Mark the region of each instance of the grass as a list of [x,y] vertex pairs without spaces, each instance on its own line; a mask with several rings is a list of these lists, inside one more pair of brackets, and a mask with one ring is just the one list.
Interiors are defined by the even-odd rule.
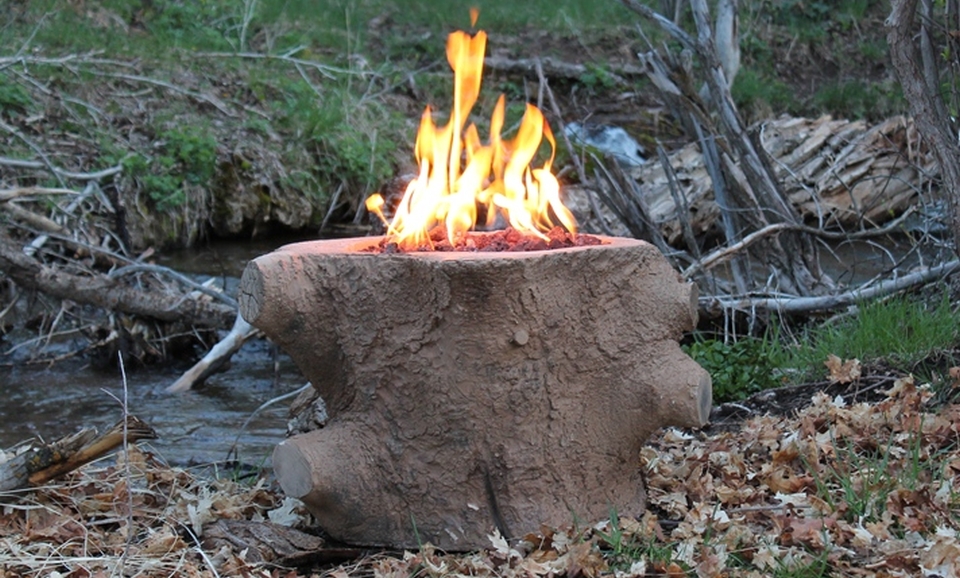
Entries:
[[[246,206],[245,222],[247,231],[279,213],[290,214],[301,201],[283,196],[308,198],[311,209],[284,220],[293,228],[317,226],[335,193],[341,191],[348,207],[355,207],[410,161],[418,113],[399,111],[384,98],[415,82],[416,99],[441,111],[449,109],[453,85],[445,63],[443,35],[454,28],[470,28],[469,7],[480,7],[480,26],[501,35],[537,28],[584,36],[627,18],[627,10],[615,2],[592,3],[585,0],[538,1],[508,6],[494,2],[411,1],[401,8],[384,0],[247,0],[243,2],[164,0],[137,2],[102,0],[80,6],[65,0],[38,0],[17,6],[16,15],[0,27],[0,55],[23,53],[47,57],[78,55],[69,65],[33,63],[26,70],[0,71],[0,116],[11,118],[46,112],[41,118],[60,118],[55,129],[86,141],[85,160],[96,169],[122,162],[125,169],[122,195],[128,204],[158,223],[158,231],[144,230],[140,244],[182,245],[194,241],[205,214],[193,215],[190,209],[213,203],[206,211],[216,220],[235,222],[231,207]],[[237,175],[275,186],[245,201],[235,200]],[[488,115],[499,89],[496,82],[484,85],[477,118]],[[298,58],[300,62],[232,57],[238,51]],[[34,151],[14,138],[6,155],[33,159]],[[245,145],[266,149],[266,168],[239,150]],[[583,80],[602,90],[607,79],[600,64]],[[508,106],[508,123],[513,123],[523,99]],[[52,99],[43,86],[53,86],[70,100]],[[116,81],[119,75],[150,79]]]
[[[777,325],[773,326],[761,337],[743,337],[726,341],[705,335],[696,335],[693,342],[685,347],[686,352],[703,366],[713,377],[714,397],[717,402],[736,401],[762,390],[792,382],[822,380],[825,374],[824,361],[832,354],[844,359],[858,359],[862,362],[880,362],[906,373],[919,373],[921,378],[938,381],[939,366],[954,360],[951,353],[960,343],[960,314],[946,296],[932,303],[904,296],[861,304],[855,313],[810,327],[795,335],[783,335]],[[930,367],[926,362],[932,358],[938,360],[938,367]]]
[[807,330],[793,350],[792,367],[811,368],[823,362],[830,353],[845,359],[857,358],[863,361],[882,361],[907,371],[936,352],[953,350],[960,342],[960,315],[946,296],[931,303],[922,300],[901,296],[886,300],[861,304],[856,314]]
[[[295,46],[304,46],[300,58],[334,51],[342,56],[356,51],[368,41],[367,26],[375,18],[385,18],[399,30],[411,26],[437,33],[470,28],[469,8],[478,7],[481,16],[476,26],[507,35],[531,28],[560,31],[573,29],[578,32],[609,28],[609,23],[632,19],[631,13],[618,2],[595,2],[588,0],[533,1],[506,5],[492,0],[422,0],[403,3],[402,9],[394,2],[383,0],[264,0],[250,2],[155,0],[151,2],[131,2],[124,0],[101,0],[94,9],[101,18],[84,18],[81,10],[65,0],[33,0],[24,7],[23,24],[41,23],[33,28],[11,22],[14,34],[4,34],[0,46],[6,53],[17,49],[27,35],[33,33],[32,44],[48,50],[76,51],[94,49],[154,58],[175,58],[177,50],[241,50],[240,38],[253,39],[260,35],[270,36],[257,41],[267,43],[271,52],[281,52]],[[130,22],[137,32],[128,34],[104,34],[101,26]],[[253,8],[245,19],[247,5]]]
[[726,341],[721,339],[696,336],[694,342],[684,347],[687,353],[712,375],[713,383],[713,393],[715,401],[720,402],[739,400],[759,391],[783,385],[782,378],[778,375],[780,368],[785,366],[789,358],[789,354],[783,347],[776,335],[772,331],[761,337],[743,337]]
[[[743,28],[741,44],[743,65],[733,89],[734,101],[747,111],[756,111],[763,116],[783,112],[799,116],[830,114],[839,118],[879,120],[906,111],[907,105],[897,83],[882,80],[879,72],[887,66],[887,47],[883,34],[864,32],[865,27],[875,31],[890,9],[889,2],[868,0],[812,1],[788,0],[781,2],[758,2],[741,4],[741,21]],[[795,66],[794,61],[809,60],[816,64],[809,67]]]

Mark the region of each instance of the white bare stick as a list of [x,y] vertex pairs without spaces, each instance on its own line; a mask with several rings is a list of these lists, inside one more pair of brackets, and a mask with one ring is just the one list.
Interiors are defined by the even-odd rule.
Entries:
[[14,159],[0,156],[0,165],[20,168],[41,169],[46,168],[56,175],[66,178],[87,181],[93,180],[98,181],[101,179],[121,173],[123,169],[122,165],[118,165],[98,171],[88,173],[84,173],[65,170],[48,163],[18,159]]
[[175,270],[165,267],[151,264],[139,263],[135,263],[111,271],[106,275],[111,278],[117,278],[127,274],[139,272],[149,272],[169,277],[185,286],[219,300],[228,305],[235,308],[237,307],[237,301],[233,298],[221,291],[216,290],[195,281]]
[[215,345],[211,349],[203,358],[166,389],[167,392],[176,393],[190,390],[195,385],[212,374],[226,363],[242,346],[248,340],[260,332],[244,320],[242,316],[238,313],[234,326],[228,334]]
[[34,195],[48,195],[59,194],[76,195],[80,192],[69,189],[38,187],[18,187],[11,189],[0,189],[0,203],[6,202],[16,198]]
[[835,309],[853,304],[865,300],[882,297],[944,277],[960,269],[960,260],[953,260],[934,267],[925,268],[919,271],[866,288],[858,288],[842,293],[819,297],[722,298],[706,297],[700,299],[700,309],[713,310],[717,309],[746,311],[763,310],[794,314]]
[[365,74],[358,71],[328,66],[318,62],[299,58],[292,57],[288,54],[282,55],[278,55],[248,52],[230,53],[208,52],[204,52],[193,55],[198,57],[217,58],[236,58],[260,60],[276,60],[293,64],[312,68],[328,79],[335,79],[333,73],[344,74]]
[[162,80],[152,78],[138,75],[132,75],[116,73],[95,73],[104,76],[111,77],[136,82],[158,86],[193,98],[197,100],[205,102],[217,108],[220,112],[229,117],[234,117],[237,115],[225,105],[221,100],[210,94],[203,93],[187,89]]
[[6,131],[22,141],[40,157],[44,161],[42,166],[46,166],[54,175],[57,179],[60,185],[65,188],[66,184],[61,176],[57,171],[45,152],[36,144],[19,130],[15,127],[8,124],[0,119],[0,128]]

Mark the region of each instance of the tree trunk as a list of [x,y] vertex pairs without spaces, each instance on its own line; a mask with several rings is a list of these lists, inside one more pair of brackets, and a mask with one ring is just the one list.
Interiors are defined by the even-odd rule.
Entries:
[[[931,70],[925,78],[921,64],[923,60],[914,39],[916,32],[916,16],[918,0],[892,0],[892,11],[886,22],[888,29],[888,42],[894,67],[918,128],[925,137],[939,164],[942,183],[941,189],[950,209],[950,225],[954,239],[954,251],[960,256],[960,146],[957,135],[952,133],[950,119],[945,115],[941,96],[930,88],[927,78],[934,74]],[[928,70],[933,63],[928,59]]]

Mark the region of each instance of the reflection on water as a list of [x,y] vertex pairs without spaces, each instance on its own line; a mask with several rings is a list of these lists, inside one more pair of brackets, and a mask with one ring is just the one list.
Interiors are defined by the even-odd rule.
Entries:
[[[264,402],[302,386],[306,382],[286,356],[279,357],[279,371],[275,373],[273,353],[265,340],[254,340],[243,347],[227,371],[210,377],[198,390],[181,394],[168,394],[163,391],[190,363],[177,367],[152,367],[128,372],[128,410],[155,428],[161,439],[148,442],[158,456],[176,466],[225,460],[239,433],[238,448],[240,459],[249,465],[266,464],[274,445],[283,439],[290,400],[270,406],[251,421],[241,434],[240,429],[245,420]],[[40,436],[49,441],[83,427],[94,426],[102,431],[117,422],[123,414],[120,405],[110,394],[123,399],[122,381],[118,372],[96,371],[77,359],[48,366],[0,367],[0,447],[8,447],[27,438]]]

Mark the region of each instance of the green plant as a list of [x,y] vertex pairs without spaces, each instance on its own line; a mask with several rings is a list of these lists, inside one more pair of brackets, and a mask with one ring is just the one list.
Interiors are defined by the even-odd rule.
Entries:
[[770,78],[766,75],[748,68],[741,70],[737,76],[736,81],[731,88],[731,93],[738,107],[745,109],[761,107],[765,104],[774,110],[795,110],[798,105],[794,97],[794,93],[788,85],[776,79]]
[[640,541],[635,534],[629,534],[623,530],[620,519],[616,510],[611,507],[605,531],[599,529],[595,530],[595,534],[600,540],[598,545],[603,556],[609,567],[613,570],[627,570],[636,562],[642,560],[655,563],[659,563],[665,566],[674,561],[676,544],[659,542],[655,536],[646,536]]
[[19,84],[11,80],[4,74],[0,74],[0,114],[10,115],[13,113],[25,114],[33,104],[33,100],[28,92]]
[[719,402],[739,400],[759,391],[781,385],[780,371],[783,362],[787,356],[779,341],[776,331],[771,331],[762,338],[744,337],[734,341],[727,341],[696,336],[694,342],[686,346],[684,350],[711,375],[713,382],[713,393],[715,401]]
[[165,131],[160,135],[164,142],[163,149],[167,154],[175,158],[179,166],[180,171],[186,181],[192,184],[206,184],[215,172],[217,155],[216,151],[217,141],[205,127],[192,125],[188,125]]
[[898,88],[894,86],[860,80],[848,80],[823,85],[812,98],[812,104],[822,112],[827,112],[839,117],[850,118],[864,118],[868,116],[882,116],[903,108],[902,101],[902,96]]
[[154,155],[135,154],[127,157],[122,162],[125,172],[139,182],[141,187],[155,204],[157,211],[165,211],[186,203],[185,184],[206,185],[214,175],[216,164],[216,140],[202,127],[188,125],[161,132],[159,144]]
[[[884,511],[888,494],[897,487],[897,479],[888,472],[891,461],[891,448],[895,446],[892,435],[884,447],[876,455],[860,450],[847,441],[841,441],[831,438],[831,445],[834,455],[827,462],[823,472],[803,458],[807,469],[813,477],[818,496],[824,500],[834,511],[842,512],[846,520],[852,522],[877,520]],[[840,490],[840,499],[837,499],[836,489]]]
[[610,90],[616,87],[616,82],[610,72],[603,67],[588,62],[585,66],[586,71],[580,77],[580,82],[590,89],[597,90]]
[[877,39],[866,39],[858,43],[858,50],[862,56],[871,61],[882,62],[887,56],[889,48],[884,38]]
[[845,0],[833,1],[786,0],[779,2],[771,2],[767,11],[774,22],[786,26],[801,39],[811,41],[819,39],[826,35],[830,26],[835,24],[839,26],[841,30],[847,30],[865,17],[873,2],[869,0]]
[[319,106],[315,104],[303,111],[306,139],[314,148],[319,170],[334,181],[338,180],[364,196],[389,179],[393,172],[392,154],[395,149],[394,141],[390,137],[391,118],[388,112],[371,102],[363,106],[356,105],[348,96],[341,100],[332,98]]
[[931,304],[904,296],[861,304],[856,314],[835,322],[814,327],[801,336],[799,346],[789,350],[790,356],[784,362],[786,367],[797,368],[803,377],[815,377],[823,372],[823,363],[831,353],[845,359],[857,358],[862,361],[881,360],[908,371],[936,351],[951,350],[960,341],[960,313],[956,312],[947,296]]

